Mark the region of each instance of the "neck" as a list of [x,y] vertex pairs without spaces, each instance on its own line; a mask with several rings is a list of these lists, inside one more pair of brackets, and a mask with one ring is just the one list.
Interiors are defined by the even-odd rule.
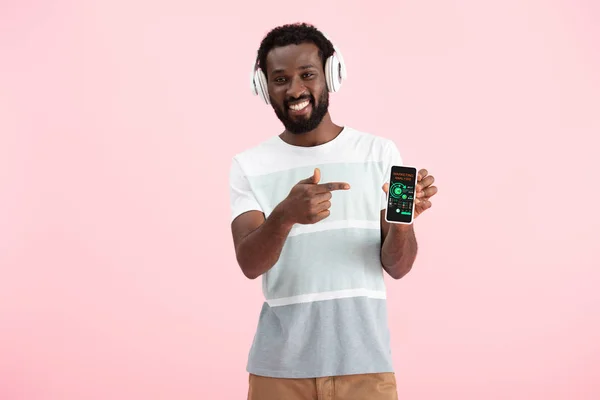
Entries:
[[328,142],[336,138],[341,132],[343,128],[333,123],[329,113],[327,113],[319,125],[314,130],[301,134],[295,134],[286,130],[279,136],[282,140],[291,145],[307,147],[317,146]]

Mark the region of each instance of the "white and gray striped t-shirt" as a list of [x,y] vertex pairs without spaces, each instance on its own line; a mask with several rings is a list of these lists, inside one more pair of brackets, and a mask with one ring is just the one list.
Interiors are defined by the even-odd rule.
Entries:
[[262,276],[262,287],[265,298],[247,365],[247,371],[254,374],[273,377],[302,378],[364,373],[393,372],[386,307],[386,291],[380,257],[381,242],[380,213],[387,206],[382,186],[388,179],[391,165],[402,165],[402,160],[394,141],[346,127],[335,139],[322,145],[311,147],[292,146],[275,136],[233,158],[230,175],[231,215],[232,220],[244,212],[255,210],[262,211],[267,217],[299,181],[312,175],[315,167],[321,170],[321,182],[348,182],[351,190],[332,192],[330,216],[316,224],[294,225],[276,264]]

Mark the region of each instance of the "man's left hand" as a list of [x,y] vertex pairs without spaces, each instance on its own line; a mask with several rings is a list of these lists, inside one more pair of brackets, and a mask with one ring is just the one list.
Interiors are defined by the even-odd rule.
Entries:
[[[433,176],[428,174],[427,169],[421,169],[418,173],[416,190],[415,205],[414,218],[418,217],[419,215],[432,206],[431,199],[438,191],[436,186],[432,186],[435,180]],[[389,184],[387,183],[382,187],[387,197],[389,188]]]

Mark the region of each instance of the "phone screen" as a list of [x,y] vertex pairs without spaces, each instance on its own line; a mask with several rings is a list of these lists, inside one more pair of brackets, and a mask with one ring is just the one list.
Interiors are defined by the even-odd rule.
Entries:
[[387,222],[409,224],[413,222],[414,206],[414,202],[416,193],[417,173],[416,168],[407,166],[392,166],[390,176],[386,216]]

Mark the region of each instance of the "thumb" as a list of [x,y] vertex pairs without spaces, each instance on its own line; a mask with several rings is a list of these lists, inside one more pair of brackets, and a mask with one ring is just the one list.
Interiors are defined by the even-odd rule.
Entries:
[[320,170],[317,168],[315,168],[312,176],[308,178],[302,180],[298,183],[305,184],[317,184],[320,180]]

